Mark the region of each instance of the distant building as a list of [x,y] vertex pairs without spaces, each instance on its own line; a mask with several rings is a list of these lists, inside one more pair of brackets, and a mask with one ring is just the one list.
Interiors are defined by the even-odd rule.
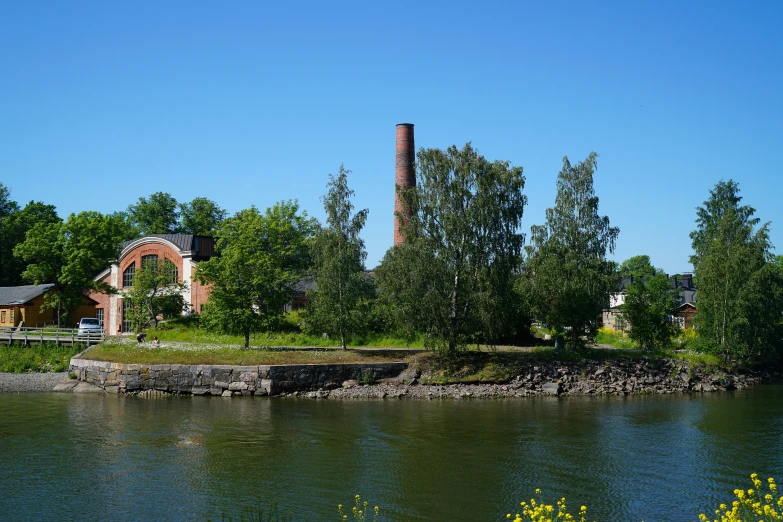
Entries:
[[[684,328],[693,328],[692,319],[696,309],[696,291],[692,274],[674,275],[669,278],[672,288],[679,289],[679,305],[677,313],[670,319]],[[630,325],[624,320],[622,310],[627,294],[627,287],[636,280],[632,275],[621,280],[616,291],[611,293],[609,297],[610,303],[608,308],[602,312],[601,322],[603,327],[618,331],[630,331]]]
[[111,335],[131,331],[131,325],[125,313],[126,303],[123,290],[130,288],[136,271],[141,269],[144,264],[152,262],[167,261],[173,280],[186,285],[183,296],[191,312],[200,313],[203,305],[207,299],[208,290],[194,278],[197,264],[215,255],[215,243],[213,237],[183,234],[154,234],[123,243],[118,260],[110,267],[96,276],[94,280],[103,282],[118,290],[117,294],[110,295],[92,292],[89,296],[97,302],[96,316],[100,319],[106,334]]
[[[55,291],[55,284],[42,284],[10,287],[0,287],[0,327],[6,328],[25,327],[39,327],[57,325],[55,310],[51,309],[41,311],[46,293]],[[97,301],[85,296],[81,305],[67,316],[66,323],[60,326],[67,327],[76,327],[81,317],[96,317],[96,309]]]

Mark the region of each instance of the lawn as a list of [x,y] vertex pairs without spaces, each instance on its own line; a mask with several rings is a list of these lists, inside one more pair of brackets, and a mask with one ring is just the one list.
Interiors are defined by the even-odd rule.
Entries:
[[251,348],[247,349],[219,344],[171,341],[161,340],[160,346],[155,346],[149,340],[139,345],[135,340],[126,338],[111,338],[92,348],[84,355],[85,359],[131,364],[237,365],[242,366],[292,364],[335,364],[403,361],[417,352],[413,350],[364,349],[360,350],[350,349],[345,351],[333,348],[276,349]]

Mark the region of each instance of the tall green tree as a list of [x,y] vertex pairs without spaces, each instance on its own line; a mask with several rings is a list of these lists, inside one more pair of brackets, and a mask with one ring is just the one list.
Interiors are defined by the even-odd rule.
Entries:
[[619,267],[618,270],[620,278],[625,278],[629,277],[640,278],[646,277],[657,274],[663,274],[664,273],[661,269],[657,269],[651,265],[649,256],[645,255],[637,255],[639,256],[634,256],[622,262]]
[[764,360],[778,357],[782,336],[780,318],[783,311],[779,289],[783,286],[780,267],[773,260],[770,252],[769,223],[761,224],[752,207],[740,204],[739,187],[735,181],[719,182],[710,193],[710,198],[697,208],[696,229],[690,235],[694,252],[691,261],[694,266],[694,281],[698,290],[697,301],[696,323],[704,348],[728,360]]
[[397,327],[407,333],[424,332],[428,346],[451,354],[471,342],[493,342],[513,332],[517,316],[513,278],[521,260],[524,236],[520,229],[526,198],[522,192],[525,181],[521,167],[512,167],[508,161],[488,161],[468,143],[461,149],[451,145],[447,150],[421,149],[417,156],[417,186],[402,193],[406,208],[410,210],[410,218],[405,222],[400,215],[406,243],[388,251],[376,273],[381,296]]
[[219,255],[199,264],[197,276],[202,283],[212,285],[209,298],[202,312],[202,321],[209,329],[244,335],[244,347],[249,347],[250,333],[267,330],[276,325],[283,312],[284,307],[294,297],[296,288],[309,264],[307,241],[312,235],[312,224],[305,213],[300,214],[297,202],[285,201],[276,204],[262,214],[254,207],[239,212],[234,216],[226,219],[219,227],[216,234]]
[[188,308],[182,293],[187,289],[187,285],[179,282],[176,273],[176,266],[168,259],[145,264],[135,272],[131,289],[126,291],[124,298],[132,305],[126,309],[126,315],[133,325],[135,331],[139,332],[149,324],[153,324],[157,328],[159,321],[159,316],[166,317],[174,317],[179,315]]
[[218,226],[226,217],[226,211],[218,206],[214,201],[204,197],[198,197],[187,203],[183,203],[179,204],[179,210],[181,221],[180,232],[185,234],[204,235],[212,236]]
[[661,271],[653,269],[653,275],[640,276],[627,286],[627,294],[622,309],[623,316],[630,325],[630,338],[649,350],[655,347],[663,348],[669,345],[673,336],[677,333],[679,327],[671,321],[671,316],[675,315],[679,302],[679,290],[673,287],[670,279]]
[[136,203],[128,207],[127,212],[131,223],[141,236],[153,234],[164,234],[177,233],[179,229],[179,219],[178,204],[175,198],[168,193],[162,192],[157,192],[146,198],[140,197]]
[[367,254],[360,233],[367,219],[368,209],[363,209],[352,215],[353,207],[351,200],[354,192],[348,188],[347,176],[350,172],[341,165],[337,176],[329,174],[328,192],[322,199],[326,215],[326,226],[317,226],[311,245],[312,267],[310,272],[315,285],[306,313],[308,329],[339,336],[341,346],[345,351],[347,335],[363,330],[367,322],[367,300],[372,296],[374,288],[371,279],[364,273],[364,263]]
[[82,300],[86,291],[111,292],[111,288],[102,282],[93,280],[94,276],[107,267],[116,259],[120,243],[127,235],[127,226],[117,214],[108,216],[95,212],[82,212],[78,214],[71,214],[64,223],[39,223],[26,234],[26,240],[14,248],[14,255],[28,263],[22,275],[24,279],[35,284],[54,283],[56,291],[45,294],[44,309],[55,309],[59,327],[66,322],[69,314]]
[[597,153],[591,153],[584,161],[573,166],[566,156],[557,180],[557,193],[554,207],[546,209],[546,224],[532,227],[532,244],[528,249],[524,290],[530,297],[535,316],[558,332],[567,334],[568,345],[573,346],[592,341],[597,333],[599,316],[608,303],[610,293],[617,282],[616,265],[606,259],[607,252],[613,252],[619,228],[610,226],[609,218],[598,214],[599,200],[594,191],[593,178],[597,165]]
[[15,286],[23,284],[22,274],[26,267],[26,262],[19,257],[13,255],[14,248],[25,241],[26,234],[38,224],[57,224],[62,223],[53,205],[47,205],[41,202],[30,201],[25,207],[20,209],[14,202],[6,207],[10,212],[0,219],[0,286]]

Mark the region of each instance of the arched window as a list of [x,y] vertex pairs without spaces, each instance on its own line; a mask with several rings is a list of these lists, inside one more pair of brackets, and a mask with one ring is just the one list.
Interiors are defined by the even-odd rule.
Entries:
[[156,269],[158,261],[158,256],[154,254],[142,256],[141,261],[142,268],[151,267]]
[[123,287],[133,287],[133,281],[135,274],[135,261],[127,267],[123,273]]
[[178,282],[178,267],[170,260],[166,259],[164,266],[164,272],[167,277],[170,283],[175,284]]

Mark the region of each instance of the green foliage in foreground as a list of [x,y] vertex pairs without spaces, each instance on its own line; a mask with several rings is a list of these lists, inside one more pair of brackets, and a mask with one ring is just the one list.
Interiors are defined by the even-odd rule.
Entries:
[[77,344],[73,346],[58,345],[44,342],[26,345],[20,344],[4,345],[0,346],[0,372],[17,373],[31,373],[62,372],[68,369],[70,359],[84,349],[84,345]]

